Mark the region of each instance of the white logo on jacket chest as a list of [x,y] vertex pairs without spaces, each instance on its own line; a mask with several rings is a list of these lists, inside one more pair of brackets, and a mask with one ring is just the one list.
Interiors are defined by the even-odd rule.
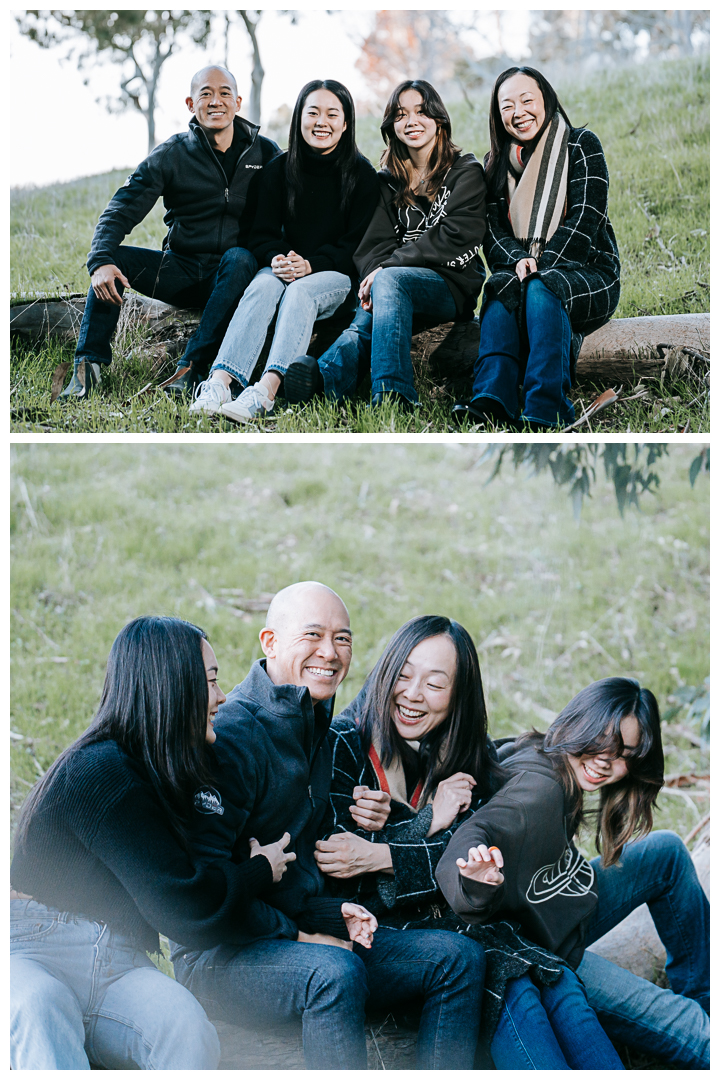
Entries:
[[592,865],[579,853],[574,851],[568,846],[556,863],[542,867],[534,874],[526,893],[526,898],[530,904],[540,904],[560,895],[581,897],[590,892],[594,883],[594,871]]
[[204,789],[200,789],[195,793],[194,800],[195,809],[202,814],[213,814],[224,815],[225,810],[222,805],[220,796],[216,789],[208,787]]

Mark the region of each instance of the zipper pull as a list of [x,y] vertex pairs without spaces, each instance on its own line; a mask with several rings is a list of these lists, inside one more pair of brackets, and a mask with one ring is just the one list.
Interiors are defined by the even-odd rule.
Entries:
[[229,202],[229,190],[226,186],[225,190],[224,195],[225,193],[225,199],[226,203]]
[[310,800],[313,807],[314,809],[315,805],[313,797],[311,784],[308,784],[308,791]]

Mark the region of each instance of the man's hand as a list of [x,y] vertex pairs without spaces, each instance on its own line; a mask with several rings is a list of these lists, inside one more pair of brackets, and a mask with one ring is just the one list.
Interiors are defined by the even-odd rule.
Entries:
[[343,879],[351,878],[371,871],[392,870],[392,862],[389,846],[385,844],[374,844],[352,833],[346,832],[331,836],[328,840],[316,842],[315,858],[321,871],[331,876]]
[[376,918],[368,911],[363,906],[351,903],[343,903],[341,910],[350,936],[351,942],[355,941],[367,948],[371,947],[374,933],[378,926]]
[[301,942],[319,944],[330,945],[352,950],[352,941],[346,941],[330,935],[320,933],[312,934],[308,934],[298,930],[297,942]]
[[472,798],[472,790],[477,783],[471,775],[459,772],[439,783],[433,799],[433,813],[431,826],[428,832],[428,836],[448,828],[459,814],[470,806]]
[[271,864],[273,875],[273,883],[278,883],[286,870],[288,863],[296,860],[296,853],[284,851],[290,841],[290,834],[286,831],[280,840],[270,845],[261,846],[256,838],[251,838],[249,842],[251,853],[251,858],[258,855],[264,855]]
[[106,264],[96,269],[91,276],[91,285],[98,300],[111,303],[119,307],[122,303],[122,296],[117,290],[114,280],[119,279],[125,287],[130,287],[130,283],[119,268],[113,264]]
[[459,868],[461,875],[476,881],[496,886],[502,884],[505,876],[500,872],[504,864],[502,855],[498,847],[480,845],[476,847],[470,848],[467,861],[461,858],[456,859],[456,864]]
[[529,257],[519,261],[516,265],[515,270],[516,274],[521,282],[528,274],[537,272],[537,264],[534,258]]
[[353,791],[354,805],[350,806],[349,811],[357,825],[367,831],[380,831],[384,827],[390,812],[391,799],[389,793],[371,789],[366,786],[356,786]]

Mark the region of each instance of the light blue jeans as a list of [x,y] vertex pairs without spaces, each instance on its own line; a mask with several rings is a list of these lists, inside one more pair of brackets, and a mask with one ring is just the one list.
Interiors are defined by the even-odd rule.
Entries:
[[11,1069],[51,1070],[90,1069],[90,1063],[109,1069],[216,1069],[220,1058],[219,1038],[203,1009],[188,990],[156,969],[144,951],[138,949],[127,937],[109,928],[106,924],[49,908],[35,901],[11,900]]
[[275,275],[268,266],[258,272],[246,290],[233,316],[211,370],[221,369],[228,372],[245,387],[249,382],[265,341],[268,329],[277,309],[277,319],[270,352],[265,368],[283,375],[294,360],[308,352],[314,321],[328,318],[336,312],[350,291],[351,283],[349,276],[333,271],[321,271],[296,280],[288,285]]

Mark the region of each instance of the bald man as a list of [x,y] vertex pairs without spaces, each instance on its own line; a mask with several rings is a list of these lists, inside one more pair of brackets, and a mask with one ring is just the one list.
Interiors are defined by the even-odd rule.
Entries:
[[[87,263],[91,284],[79,334],[73,377],[58,400],[85,400],[101,382],[101,367],[111,364],[111,339],[118,321],[124,288],[130,287],[143,294],[182,307],[204,308],[199,327],[191,338],[172,378],[162,385],[173,396],[189,392],[206,373],[217,352],[239,300],[258,268],[255,259],[245,247],[254,215],[259,177],[265,164],[280,151],[276,143],[260,135],[258,127],[239,117],[241,102],[234,76],[225,67],[209,66],[193,75],[186,103],[192,116],[188,131],[175,135],[154,149],[115,194],[97,223]],[[161,251],[127,246],[122,241],[147,215],[162,196],[168,230]]]

